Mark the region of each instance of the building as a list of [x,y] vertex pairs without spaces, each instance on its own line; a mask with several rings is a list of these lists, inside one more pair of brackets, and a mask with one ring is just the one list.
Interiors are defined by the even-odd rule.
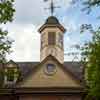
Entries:
[[4,84],[3,88],[0,89],[0,99],[3,100],[82,100],[84,94],[83,77],[83,67],[80,62],[64,62],[64,52],[63,39],[66,29],[62,26],[57,18],[53,16],[49,16],[46,21],[38,30],[41,36],[41,41],[40,58],[40,62],[17,62],[11,61],[6,64],[3,68],[4,72]]

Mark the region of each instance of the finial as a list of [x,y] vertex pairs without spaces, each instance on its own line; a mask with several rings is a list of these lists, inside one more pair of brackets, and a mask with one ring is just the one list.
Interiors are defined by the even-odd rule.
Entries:
[[[54,4],[53,0],[51,0],[50,7],[45,9],[49,9],[51,12],[52,17],[55,9],[56,8],[61,8],[58,6],[54,6]],[[50,0],[44,0],[46,2]]]

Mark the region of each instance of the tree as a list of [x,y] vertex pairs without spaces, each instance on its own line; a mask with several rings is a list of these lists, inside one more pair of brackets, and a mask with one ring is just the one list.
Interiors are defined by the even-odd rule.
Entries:
[[[87,98],[85,99],[91,100],[90,96],[91,97],[94,98],[96,100],[100,100],[100,28],[97,28],[97,30],[93,30],[93,28],[91,24],[87,25],[88,24],[82,24],[81,27],[81,32],[84,32],[84,30],[89,30],[91,34],[92,33],[93,34],[92,41],[89,42],[84,45],[85,46],[81,48],[82,52],[82,59],[85,69],[85,76],[86,84],[88,92]],[[86,11],[88,15],[89,14],[93,11],[91,10],[95,10],[96,8],[100,9],[100,0],[73,0],[74,5],[76,3],[78,3],[78,1],[82,4],[83,8],[82,11]],[[98,15],[100,16],[98,13],[97,18],[98,16]]]
[[100,100],[100,28],[97,28],[99,29],[95,31],[92,38],[92,41],[86,44],[85,45],[82,49],[82,56],[83,60],[85,63],[85,76],[86,84],[88,88],[88,95],[87,97],[91,96],[96,98],[96,100]]
[[[5,24],[8,22],[12,22],[13,18],[13,17],[15,10],[13,7],[13,4],[14,0],[0,0],[0,25]],[[7,38],[8,32],[7,31],[0,28],[0,63],[4,63],[6,60],[6,54],[11,52],[10,51],[10,50],[12,42],[13,41],[9,40],[8,36]]]

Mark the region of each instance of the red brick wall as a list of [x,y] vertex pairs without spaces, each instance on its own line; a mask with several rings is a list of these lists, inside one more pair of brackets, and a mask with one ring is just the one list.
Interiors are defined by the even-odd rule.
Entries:
[[12,95],[0,95],[0,100],[18,100],[17,97],[18,96]]
[[0,100],[82,100],[82,97],[79,95],[72,95],[66,96],[52,95],[43,95],[39,96],[39,95],[36,96],[32,94],[29,95],[25,94],[23,95],[16,95],[18,96],[14,95],[7,95],[9,96],[6,95],[0,96]]
[[20,96],[20,99],[18,100],[83,100],[80,98],[82,97],[77,95],[75,96],[48,96],[50,95],[46,96],[35,96],[29,95],[31,96]]

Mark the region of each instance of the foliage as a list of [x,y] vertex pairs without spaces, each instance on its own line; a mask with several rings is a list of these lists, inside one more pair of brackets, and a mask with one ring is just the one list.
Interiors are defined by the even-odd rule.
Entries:
[[13,4],[14,0],[1,0],[0,3],[0,23],[7,23],[9,20],[11,22],[13,19],[13,15],[14,13],[13,12],[15,11],[13,7]]
[[96,100],[100,100],[100,28],[97,29],[99,30],[96,30],[93,34],[92,41],[86,44],[85,45],[82,49],[82,59],[85,63],[85,76],[86,84],[88,87],[88,96],[92,96],[96,98]]
[[[85,78],[88,91],[88,95],[86,99],[91,100],[90,97],[92,97],[96,99],[96,100],[100,100],[100,28],[97,28],[99,29],[94,31],[92,26],[91,24],[87,25],[88,24],[84,24],[82,25],[81,26],[81,32],[84,32],[84,30],[89,30],[92,34],[93,32],[92,42],[91,40],[88,44],[87,42],[82,49],[82,61],[84,62],[85,70]],[[82,11],[87,11],[87,14],[91,14],[89,13],[93,11],[91,10],[95,10],[97,7],[99,10],[100,4],[100,0],[72,0],[74,1],[74,4],[78,2],[76,1],[78,1],[82,4],[83,8]]]
[[[14,0],[0,0],[0,25],[5,24],[8,22],[11,22],[13,19],[13,15],[15,11],[13,7],[13,4]],[[5,57],[6,59],[6,54],[11,52],[10,51],[12,41],[7,37],[8,33],[5,29],[5,32],[1,27],[0,29],[0,63],[4,63],[6,61]]]
[[6,53],[10,53],[10,47],[11,49],[12,40],[11,42],[7,36],[8,32],[6,31],[4,31],[0,30],[0,61],[1,63],[5,62],[6,58],[5,60],[6,56]]

